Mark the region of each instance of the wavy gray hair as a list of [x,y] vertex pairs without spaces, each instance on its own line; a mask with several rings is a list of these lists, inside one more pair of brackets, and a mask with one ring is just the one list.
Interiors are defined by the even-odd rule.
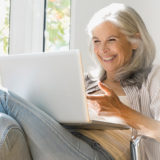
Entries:
[[[113,3],[103,8],[96,13],[94,15],[91,19],[87,27],[88,34],[92,39],[92,30],[98,25],[106,21],[109,21],[119,27],[123,33],[127,36],[128,40],[132,43],[137,43],[138,48],[137,49],[133,51],[133,55],[131,61],[117,70],[115,77],[115,80],[118,81],[124,82],[125,85],[141,84],[142,82],[147,76],[151,69],[153,61],[155,57],[155,46],[153,41],[142,19],[136,11],[132,8],[123,4],[117,3]],[[100,66],[99,78],[104,74],[105,70],[101,67]],[[138,34],[137,33],[141,36],[139,37],[134,35]]]

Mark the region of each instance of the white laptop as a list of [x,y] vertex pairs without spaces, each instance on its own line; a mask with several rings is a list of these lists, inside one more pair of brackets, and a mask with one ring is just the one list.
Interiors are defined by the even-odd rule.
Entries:
[[49,53],[41,53],[23,54],[4,56],[0,56],[0,66],[1,82],[4,87],[13,92],[37,106],[53,117],[58,121],[63,124],[74,126],[80,128],[95,128],[99,129],[110,128],[119,128],[124,129],[129,127],[110,118],[105,120],[101,118],[95,118],[96,120],[91,119],[89,113],[87,105],[83,73],[81,57],[79,50],[71,50],[69,51],[65,51]]

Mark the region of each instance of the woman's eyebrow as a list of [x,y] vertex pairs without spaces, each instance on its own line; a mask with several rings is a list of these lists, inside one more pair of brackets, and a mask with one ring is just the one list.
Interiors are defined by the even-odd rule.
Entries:
[[92,39],[98,39],[98,37],[94,36],[93,35]]
[[[107,37],[107,39],[115,37],[113,38],[119,38],[119,36],[115,35],[111,35]],[[93,35],[92,39],[100,39],[98,37],[94,36]]]
[[111,37],[118,38],[120,37],[116,35],[112,35],[107,38],[113,38]]

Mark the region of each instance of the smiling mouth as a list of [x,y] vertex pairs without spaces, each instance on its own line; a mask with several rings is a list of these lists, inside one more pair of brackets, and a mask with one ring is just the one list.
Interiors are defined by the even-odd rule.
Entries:
[[113,61],[116,57],[116,55],[112,56],[106,58],[102,57],[100,58],[105,62],[109,62]]

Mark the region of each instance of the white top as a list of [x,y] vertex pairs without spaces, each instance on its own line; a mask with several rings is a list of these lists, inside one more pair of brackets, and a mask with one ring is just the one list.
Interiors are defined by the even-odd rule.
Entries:
[[127,97],[128,96],[118,96],[121,102],[128,106],[130,106],[130,103]]
[[[142,81],[142,85],[140,89],[136,84],[131,86],[123,86],[123,89],[127,97],[126,98],[122,96],[119,97],[121,101],[132,109],[136,110],[136,111],[141,113],[146,116],[156,120],[160,122],[160,66],[153,66],[151,71],[148,75],[147,79],[144,81]],[[141,154],[143,154],[143,159],[141,160],[160,160],[160,143],[155,140],[146,137],[141,143],[143,147],[142,151],[141,149]],[[87,89],[88,93],[93,91],[100,90],[99,89],[96,82],[88,78]],[[136,136],[138,134],[136,130],[132,128],[132,135]]]

